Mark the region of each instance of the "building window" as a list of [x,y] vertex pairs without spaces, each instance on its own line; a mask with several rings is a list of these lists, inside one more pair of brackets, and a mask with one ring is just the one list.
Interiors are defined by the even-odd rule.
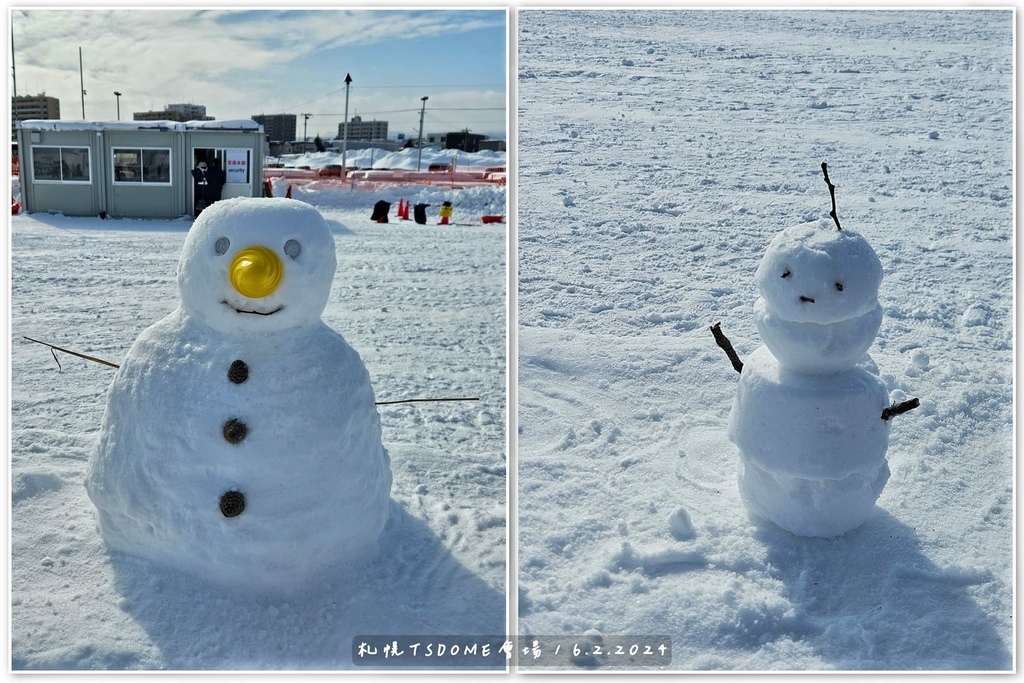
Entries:
[[143,148],[113,148],[114,183],[170,184],[170,149],[166,148],[147,149]]
[[32,147],[33,171],[34,181],[65,182],[86,183],[90,182],[89,149],[82,147]]

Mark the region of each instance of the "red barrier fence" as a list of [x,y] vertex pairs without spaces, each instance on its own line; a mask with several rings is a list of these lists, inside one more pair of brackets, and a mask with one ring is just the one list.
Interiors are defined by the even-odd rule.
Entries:
[[301,185],[316,183],[323,186],[383,187],[394,184],[424,184],[458,188],[486,185],[506,185],[507,175],[504,167],[491,167],[481,170],[445,171],[375,170],[349,170],[346,176],[342,175],[342,169],[328,168],[320,169],[264,168],[264,179],[286,179]]

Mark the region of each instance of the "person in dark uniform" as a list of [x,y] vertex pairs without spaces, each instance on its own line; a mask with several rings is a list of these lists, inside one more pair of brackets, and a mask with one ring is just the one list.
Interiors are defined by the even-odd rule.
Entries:
[[205,161],[200,161],[192,172],[194,184],[194,199],[195,215],[197,218],[206,205],[208,200],[208,190],[209,184],[207,174],[209,170]]
[[211,204],[221,199],[223,187],[226,180],[226,176],[225,172],[221,167],[220,159],[214,158],[207,172],[207,204]]

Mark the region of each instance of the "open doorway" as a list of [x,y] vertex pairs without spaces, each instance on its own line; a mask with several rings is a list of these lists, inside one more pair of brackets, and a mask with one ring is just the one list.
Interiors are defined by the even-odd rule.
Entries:
[[219,150],[211,148],[194,148],[192,152],[193,160],[192,172],[193,184],[193,213],[195,217],[199,216],[203,209],[215,202],[220,200],[225,182],[225,173],[223,169],[223,160]]
[[212,203],[220,200],[238,196],[252,196],[253,171],[252,167],[252,150],[245,148],[212,148],[197,147],[192,149],[193,167],[193,205],[194,215],[198,216],[202,209]]

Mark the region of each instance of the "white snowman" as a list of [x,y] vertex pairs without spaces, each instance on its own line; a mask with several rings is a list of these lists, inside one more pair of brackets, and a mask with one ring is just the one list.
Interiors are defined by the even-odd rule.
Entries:
[[[817,221],[785,229],[770,244],[755,274],[759,295],[754,305],[755,322],[765,343],[741,364],[729,346],[727,350],[741,375],[729,422],[728,436],[740,450],[739,485],[742,499],[752,513],[800,536],[837,536],[857,527],[867,519],[890,475],[886,459],[891,414],[915,407],[916,399],[892,412],[888,392],[867,352],[879,329],[883,312],[877,298],[883,270],[875,252],[861,235],[839,227],[838,219]],[[715,325],[716,338],[724,339]]]
[[220,201],[204,210],[187,235],[178,267],[181,306],[138,336],[112,382],[98,446],[89,464],[86,488],[98,511],[99,529],[110,546],[231,586],[277,591],[294,589],[336,564],[373,554],[387,517],[392,474],[367,371],[357,352],[321,320],[336,267],[335,241],[323,217],[313,207],[291,199],[237,199]]

